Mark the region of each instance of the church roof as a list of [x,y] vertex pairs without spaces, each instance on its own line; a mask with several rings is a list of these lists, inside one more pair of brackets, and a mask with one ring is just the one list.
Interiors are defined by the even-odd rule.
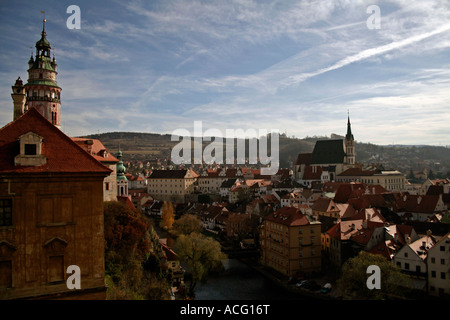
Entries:
[[[61,131],[40,114],[37,109],[33,108],[12,122],[0,129],[0,174],[33,173],[100,173],[106,175],[110,174],[111,170],[103,165],[86,152]],[[20,152],[20,144],[17,138],[31,131],[43,138],[42,147],[42,153],[47,159],[45,164],[38,166],[18,166],[14,164],[14,159]]]
[[342,139],[335,140],[318,140],[315,145],[312,155],[311,164],[331,164],[344,163],[344,158],[346,155],[344,151],[344,144]]

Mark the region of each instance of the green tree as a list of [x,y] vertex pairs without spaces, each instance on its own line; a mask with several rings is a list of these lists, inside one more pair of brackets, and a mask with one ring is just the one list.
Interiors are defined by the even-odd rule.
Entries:
[[202,229],[202,223],[198,217],[194,215],[190,214],[185,214],[182,216],[174,222],[173,226],[173,230],[176,235],[182,235],[180,234],[188,235],[193,232],[195,232],[200,233]]
[[223,270],[223,261],[227,257],[221,250],[220,244],[212,238],[199,233],[194,232],[187,235],[182,234],[178,237],[175,245],[176,251],[182,261],[186,262],[191,275],[191,279],[187,294],[191,297],[195,297],[195,288],[198,281],[206,281],[208,276],[211,272]]
[[[338,290],[346,297],[363,300],[368,299],[381,299],[391,297],[401,297],[405,292],[405,288],[408,282],[407,276],[403,274],[397,266],[380,255],[376,255],[361,251],[357,256],[346,261],[342,267],[342,274],[337,283]],[[381,285],[381,289],[369,289],[367,285],[367,280],[372,275],[367,273],[367,268],[372,265],[379,266],[381,274],[380,277]]]

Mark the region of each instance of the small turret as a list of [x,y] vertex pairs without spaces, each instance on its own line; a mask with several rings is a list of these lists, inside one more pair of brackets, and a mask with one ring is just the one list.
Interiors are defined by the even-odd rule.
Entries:
[[25,88],[23,84],[23,82],[19,76],[15,83],[12,87],[12,92],[11,96],[13,100],[14,108],[14,113],[13,120],[15,120],[22,115],[25,111],[25,105],[26,101]]
[[126,168],[123,164],[122,157],[122,153],[119,145],[119,149],[118,152],[116,156],[119,161],[116,166],[117,186],[117,191],[118,189],[117,195],[120,197],[124,196],[128,196],[128,180],[125,175]]

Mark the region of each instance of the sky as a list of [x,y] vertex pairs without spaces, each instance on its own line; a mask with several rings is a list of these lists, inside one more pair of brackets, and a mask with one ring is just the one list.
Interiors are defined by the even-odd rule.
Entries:
[[[377,144],[407,144],[450,145],[450,1],[436,0],[411,1],[407,0],[376,1],[352,0],[319,1],[311,0],[233,0],[61,1],[0,0],[0,127],[12,121],[13,109],[11,88],[18,76],[27,80],[27,63],[42,30],[43,11],[45,11],[47,38],[53,47],[58,65],[58,85],[62,88],[61,99],[62,130],[71,137],[99,133],[124,131],[172,134],[175,129],[184,129],[194,133],[194,121],[201,121],[203,130],[216,129],[225,134],[227,129],[277,130],[291,137],[345,135],[349,112],[355,141]],[[71,4],[80,8],[80,29],[69,29],[66,22],[73,23],[73,11],[66,12]]]

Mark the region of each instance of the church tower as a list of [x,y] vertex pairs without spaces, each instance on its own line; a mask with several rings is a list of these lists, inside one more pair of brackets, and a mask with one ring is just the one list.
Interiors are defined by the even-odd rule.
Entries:
[[117,196],[120,197],[127,197],[128,195],[128,180],[125,175],[126,168],[123,164],[122,157],[122,153],[119,146],[119,150],[116,156],[119,161],[116,166],[117,186]]
[[345,143],[346,163],[348,165],[355,165],[356,163],[355,144],[354,137],[351,130],[351,125],[349,116],[348,114],[347,132],[345,138]]
[[57,84],[56,78],[57,74],[57,65],[55,57],[51,58],[51,46],[49,42],[46,38],[45,24],[47,20],[43,19],[43,29],[41,33],[41,39],[35,43],[36,48],[35,57],[31,56],[28,62],[28,81],[24,86],[19,77],[13,87],[12,97],[14,102],[14,120],[28,110],[34,107],[48,120],[57,127],[61,129],[61,112],[60,95],[61,89]]

